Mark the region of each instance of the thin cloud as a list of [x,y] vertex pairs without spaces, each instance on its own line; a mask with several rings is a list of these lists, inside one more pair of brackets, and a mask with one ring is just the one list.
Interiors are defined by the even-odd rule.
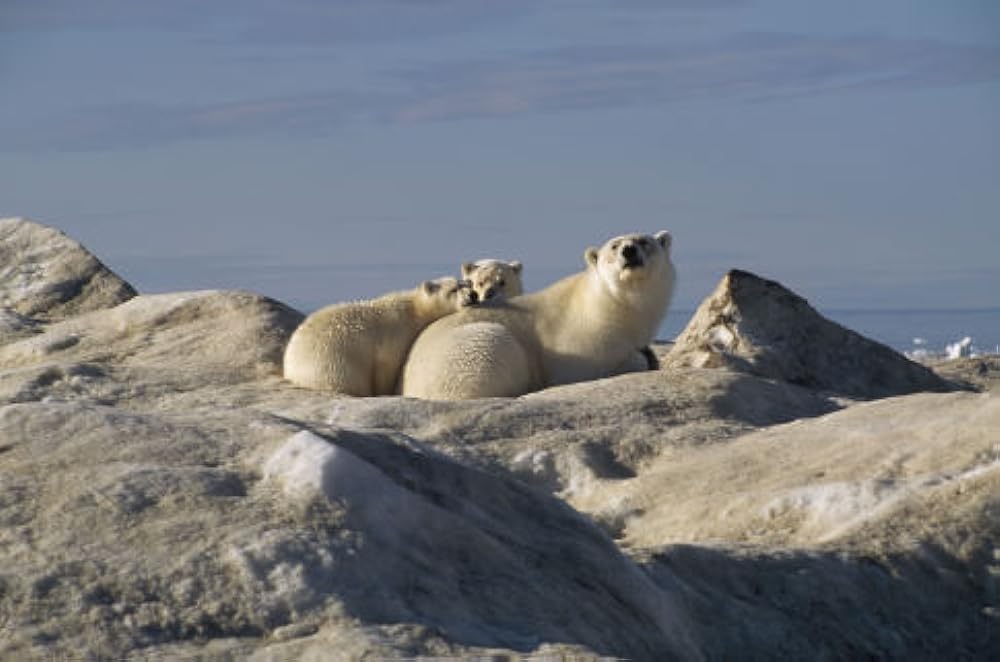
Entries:
[[718,42],[665,46],[563,48],[474,61],[427,63],[382,72],[367,90],[343,89],[314,94],[199,105],[116,104],[87,109],[56,121],[36,122],[33,127],[0,132],[0,137],[9,149],[39,149],[83,150],[149,146],[181,141],[253,136],[313,137],[330,132],[351,121],[409,123],[458,119],[481,119],[546,113],[661,106],[695,100],[759,101],[779,98],[865,91],[952,86],[1000,79],[1000,48],[870,36],[823,37],[774,33],[744,33]]
[[235,1],[171,0],[167,2],[139,2],[132,0],[8,0],[0,14],[0,33],[84,31],[148,30],[170,32],[182,31],[226,36],[224,40],[264,43],[318,43],[408,38],[418,38],[485,27],[502,20],[514,19],[536,9],[537,5],[529,0],[480,1],[466,0],[276,0],[239,0]]
[[356,40],[383,37],[421,36],[486,27],[500,20],[513,20],[551,8],[558,10],[611,10],[621,13],[708,12],[746,7],[748,0],[617,0],[613,4],[597,0],[561,0],[544,3],[528,0],[241,0],[206,2],[202,0],[171,0],[167,2],[138,2],[134,0],[5,0],[0,15],[0,33],[138,29],[173,31],[230,26],[234,35],[260,38],[270,42]]
[[218,16],[218,12],[211,9],[213,3],[206,3],[199,0],[173,0],[169,2],[137,2],[130,0],[87,0],[83,2],[76,0],[6,0],[0,15],[0,33],[50,32],[92,30],[112,30],[142,28],[153,28],[163,30],[189,29],[208,19]]
[[716,43],[666,47],[578,48],[541,52],[508,59],[417,67],[398,72],[398,79],[415,84],[423,91],[419,99],[398,109],[394,117],[402,122],[503,116],[536,112],[650,106],[700,99],[758,100],[779,97],[816,95],[855,89],[938,87],[1000,79],[1000,48],[949,44],[928,40],[897,40],[879,37],[819,37],[771,33],[749,33]]
[[185,141],[212,140],[249,136],[316,137],[352,119],[371,117],[371,111],[382,103],[377,95],[344,91],[326,94],[261,99],[194,106],[141,103],[119,103],[86,108],[65,117],[49,119],[44,130],[30,129],[11,131],[9,136],[0,135],[9,150],[50,149],[65,151],[90,151],[121,148],[144,148]]

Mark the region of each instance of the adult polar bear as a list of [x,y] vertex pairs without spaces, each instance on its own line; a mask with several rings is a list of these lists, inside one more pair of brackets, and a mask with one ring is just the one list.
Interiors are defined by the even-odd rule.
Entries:
[[550,386],[598,378],[621,372],[620,367],[634,361],[637,350],[650,344],[669,306],[675,282],[675,270],[670,258],[671,235],[664,230],[654,235],[630,234],[609,239],[600,249],[590,248],[584,254],[586,269],[537,292],[492,305],[488,304],[466,309],[432,323],[416,339],[401,375],[400,391],[404,396],[448,400],[519,395]]

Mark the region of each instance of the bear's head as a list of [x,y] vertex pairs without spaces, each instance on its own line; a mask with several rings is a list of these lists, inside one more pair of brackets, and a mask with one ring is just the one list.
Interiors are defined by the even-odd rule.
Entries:
[[452,277],[444,277],[425,281],[416,288],[415,302],[418,310],[426,314],[434,314],[441,316],[455,312],[465,306],[471,305],[477,302],[477,296],[468,280],[459,280]]
[[493,299],[505,299],[520,295],[523,291],[521,275],[523,267],[522,263],[518,261],[509,262],[495,259],[485,259],[474,262],[463,263],[461,267],[462,277],[470,281],[472,289],[476,294],[479,302],[483,302]]
[[675,272],[670,256],[672,238],[669,232],[661,231],[654,235],[634,234],[623,235],[610,239],[599,248],[588,248],[584,255],[589,270],[596,274],[605,288],[616,298],[633,298],[637,296],[663,298],[669,301],[673,287]]

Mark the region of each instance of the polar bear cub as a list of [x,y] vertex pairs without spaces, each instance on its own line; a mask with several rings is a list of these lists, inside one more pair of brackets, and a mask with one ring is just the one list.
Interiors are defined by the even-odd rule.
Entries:
[[523,266],[520,261],[507,261],[495,259],[482,259],[474,262],[466,262],[461,265],[462,278],[470,281],[472,289],[476,294],[476,301],[483,302],[491,300],[508,299],[523,293],[522,274]]
[[390,395],[394,393],[400,369],[415,338],[428,324],[459,309],[470,301],[468,283],[451,277],[425,281],[413,290],[390,293],[371,300],[330,305],[310,314],[293,333],[285,350],[283,363],[284,377],[299,386],[327,390],[354,396]]
[[432,323],[417,337],[401,374],[400,391],[406,396],[445,400],[519,395],[546,387],[609,376],[631,361],[640,349],[650,344],[671,302],[676,275],[670,257],[671,235],[665,230],[654,235],[630,234],[609,239],[600,249],[588,248],[584,255],[587,268],[542,290],[489,306],[468,308]]

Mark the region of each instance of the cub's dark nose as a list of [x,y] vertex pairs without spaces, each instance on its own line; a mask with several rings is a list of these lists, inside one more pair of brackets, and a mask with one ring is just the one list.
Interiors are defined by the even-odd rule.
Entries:
[[467,293],[467,300],[469,304],[476,304],[478,301],[478,294],[476,291],[472,290]]
[[622,256],[627,260],[632,261],[638,256],[638,252],[635,246],[630,243],[622,248]]

